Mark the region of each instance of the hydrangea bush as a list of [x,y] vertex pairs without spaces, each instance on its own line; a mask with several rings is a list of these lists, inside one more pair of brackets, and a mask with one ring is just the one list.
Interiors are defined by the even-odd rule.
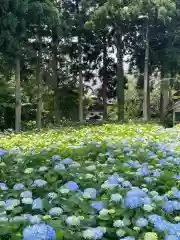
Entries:
[[[109,240],[132,240],[136,239],[153,240],[180,240],[180,157],[178,128],[167,130],[155,126],[148,130],[144,131],[145,127],[116,126],[112,127],[108,126],[100,128],[97,139],[93,137],[94,128],[81,130],[78,145],[78,136],[71,139],[62,140],[66,146],[62,147],[52,144],[32,148],[14,147],[9,145],[8,150],[0,149],[0,239],[47,240],[62,239],[67,240],[96,239]],[[130,129],[127,136],[122,137],[123,129]],[[106,128],[107,136],[101,131]],[[84,131],[84,140],[80,138]],[[42,141],[46,142],[46,137]],[[112,131],[110,136],[109,129]]]

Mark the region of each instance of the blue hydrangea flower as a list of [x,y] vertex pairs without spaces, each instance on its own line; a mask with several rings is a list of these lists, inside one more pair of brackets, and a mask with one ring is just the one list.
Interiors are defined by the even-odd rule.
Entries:
[[104,234],[104,231],[99,227],[95,227],[97,228],[90,228],[84,231],[83,234],[83,238],[88,239],[97,240],[102,238]]
[[26,227],[23,231],[23,240],[54,240],[56,238],[56,234],[54,230],[51,226],[44,224],[34,224],[36,225]]
[[16,184],[13,186],[13,190],[22,190],[26,187],[22,184]]
[[180,191],[179,190],[175,190],[173,193],[174,198],[176,198],[180,199]]
[[133,196],[131,197],[126,197],[125,202],[125,206],[128,208],[132,209],[140,207],[144,204],[143,203],[141,199],[142,198],[140,198],[137,196]]
[[59,216],[63,213],[63,209],[59,207],[54,207],[50,209],[49,214],[52,216]]
[[20,204],[20,201],[17,199],[10,199],[6,201],[5,204],[5,209],[7,210],[11,210]]
[[131,181],[124,181],[122,184],[122,186],[126,188],[129,188],[133,185],[129,182]]
[[143,218],[140,218],[136,220],[136,226],[140,227],[144,227],[148,225],[148,223],[147,219]]
[[84,194],[89,194],[92,200],[95,200],[96,199],[96,195],[97,193],[96,189],[92,188],[88,188],[84,190]]
[[169,228],[169,225],[167,221],[160,219],[161,220],[158,219],[154,224],[155,229],[160,232],[167,232]]
[[32,192],[28,191],[25,191],[21,193],[20,196],[22,198],[32,198]]
[[173,206],[172,201],[166,201],[163,205],[163,210],[168,213],[172,213],[174,211],[174,207]]
[[2,149],[0,149],[0,156],[2,156],[8,153],[6,150]]
[[38,198],[34,200],[32,205],[32,209],[35,210],[42,210],[43,208],[43,202],[41,198]]
[[59,161],[61,159],[59,155],[53,155],[52,158],[53,161]]
[[169,235],[165,236],[164,240],[180,240],[180,236],[172,235]]
[[3,190],[8,190],[8,188],[5,183],[0,183],[0,189]]
[[66,188],[71,191],[76,191],[80,188],[79,187],[76,182],[71,181],[67,182],[64,186]]
[[148,164],[143,164],[140,169],[140,175],[142,176],[146,176],[150,174],[150,172],[148,168]]
[[62,160],[61,163],[67,165],[69,165],[73,163],[73,160],[70,158],[66,158]]
[[56,164],[54,168],[55,171],[61,171],[66,169],[64,164],[60,163],[58,164]]
[[97,202],[95,202],[91,203],[91,207],[98,211],[101,211],[104,207],[104,203],[101,201]]
[[155,180],[151,177],[145,177],[144,180],[146,183],[151,183]]
[[119,185],[119,180],[120,176],[116,173],[115,173],[109,177],[107,181],[108,184]]
[[153,225],[157,220],[161,220],[161,216],[160,216],[156,214],[153,214],[148,216],[148,219]]

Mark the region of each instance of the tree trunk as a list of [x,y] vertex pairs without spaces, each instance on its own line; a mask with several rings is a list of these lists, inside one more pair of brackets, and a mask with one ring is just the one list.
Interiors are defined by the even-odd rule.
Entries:
[[[144,94],[143,111],[143,115],[144,121],[148,121],[149,119],[148,113],[149,105],[150,94],[149,89],[150,91],[149,84],[149,19],[147,16],[146,27],[146,39],[145,54],[144,71]],[[149,94],[149,98],[148,96]]]
[[103,119],[106,120],[107,120],[108,116],[107,107],[107,85],[108,81],[107,76],[107,49],[106,42],[106,38],[104,35],[103,45],[104,43],[103,52],[103,80],[102,89],[103,105]]
[[82,123],[83,123],[84,118],[83,103],[83,95],[84,89],[83,80],[82,65],[82,52],[81,39],[80,37],[78,42],[79,44],[79,122]]
[[21,89],[20,78],[20,59],[18,58],[16,58],[16,63],[15,76],[15,80],[16,84],[15,91],[16,102],[15,111],[15,132],[18,133],[20,132],[21,128],[21,91],[20,87]]
[[58,37],[56,33],[55,33],[53,37],[53,41],[52,54],[53,54],[52,59],[52,65],[54,80],[54,116],[57,123],[58,123],[60,119],[59,102],[59,90],[58,81],[57,64],[57,51],[58,41]]
[[82,69],[80,66],[79,71],[79,119],[80,123],[83,123],[83,113],[84,115],[83,110],[83,87],[84,89],[83,84],[83,80]]
[[162,73],[161,80],[161,85],[160,90],[161,94],[160,99],[160,117],[161,121],[164,121],[165,119],[166,112],[169,102],[169,82],[168,78],[164,77],[164,73]]
[[123,49],[122,36],[121,29],[118,29],[116,35],[116,39],[117,57],[117,98],[118,116],[118,120],[123,122],[124,120],[124,103],[125,99],[124,92],[124,79],[123,62],[123,55],[122,51]]
[[36,126],[39,131],[42,127],[42,114],[43,108],[42,103],[43,105],[42,98],[42,74],[41,70],[42,56],[42,38],[39,32],[39,49],[37,57],[37,68],[36,77],[38,90],[37,91],[37,113]]

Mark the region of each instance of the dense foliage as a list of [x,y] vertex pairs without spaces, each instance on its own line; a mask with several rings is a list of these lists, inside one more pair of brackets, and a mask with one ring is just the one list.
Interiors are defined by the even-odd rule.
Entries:
[[179,239],[180,225],[179,213],[180,209],[180,180],[180,164],[178,127],[168,130],[159,126],[147,125],[113,125],[74,128],[44,131],[40,133],[27,133],[17,135],[9,134],[3,135],[0,140],[0,155],[1,159],[0,168],[1,179],[0,186],[1,199],[0,204],[0,236],[1,240],[10,239],[36,240],[71,239],[90,239],[94,240],[101,239],[119,239],[130,240],[137,239],[152,240],[163,239],[168,240]]
[[[178,89],[179,59],[179,8],[178,1],[172,0],[163,1],[157,0],[142,1],[92,0],[67,0],[44,0],[40,1],[36,0],[1,0],[0,17],[1,22],[0,31],[0,111],[1,115],[0,122],[0,129],[14,128],[18,132],[26,127],[29,121],[35,121],[38,129],[47,123],[58,123],[62,120],[82,122],[86,117],[90,103],[89,95],[96,95],[102,107],[101,111],[105,121],[110,117],[108,109],[110,99],[114,101],[116,109],[116,114],[119,120],[124,120],[124,111],[126,119],[128,101],[124,92],[129,81],[124,69],[124,59],[127,59],[126,70],[137,77],[139,92],[138,101],[142,109],[143,95],[142,91],[145,80],[147,87],[148,109],[152,111],[150,101],[150,93],[157,85],[161,88],[157,99],[160,104],[158,109],[164,119],[167,105],[171,103],[171,89]],[[142,116],[141,111],[137,111],[136,117]],[[149,54],[145,62],[145,52]],[[158,75],[156,83],[152,80]],[[137,102],[133,100],[133,109]]]

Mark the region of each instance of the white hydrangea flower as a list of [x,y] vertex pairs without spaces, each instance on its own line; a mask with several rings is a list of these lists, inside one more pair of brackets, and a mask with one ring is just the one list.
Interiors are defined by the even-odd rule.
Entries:
[[69,189],[64,188],[60,188],[59,191],[61,194],[68,194],[70,192]]
[[107,216],[109,214],[109,210],[104,208],[98,213],[102,216]]
[[143,207],[143,208],[146,212],[150,212],[154,209],[153,206],[145,204]]
[[116,235],[119,237],[123,237],[125,235],[125,231],[121,229],[119,229],[116,231]]
[[32,168],[26,168],[24,171],[25,174],[30,174],[35,170]]
[[22,201],[23,204],[25,204],[29,205],[33,203],[33,199],[31,198],[23,198]]
[[121,228],[125,226],[123,221],[121,220],[116,220],[113,222],[113,226],[117,228]]
[[79,226],[80,225],[80,221],[79,217],[73,216],[69,216],[71,217],[67,217],[66,220],[65,219],[67,225],[72,226]]

